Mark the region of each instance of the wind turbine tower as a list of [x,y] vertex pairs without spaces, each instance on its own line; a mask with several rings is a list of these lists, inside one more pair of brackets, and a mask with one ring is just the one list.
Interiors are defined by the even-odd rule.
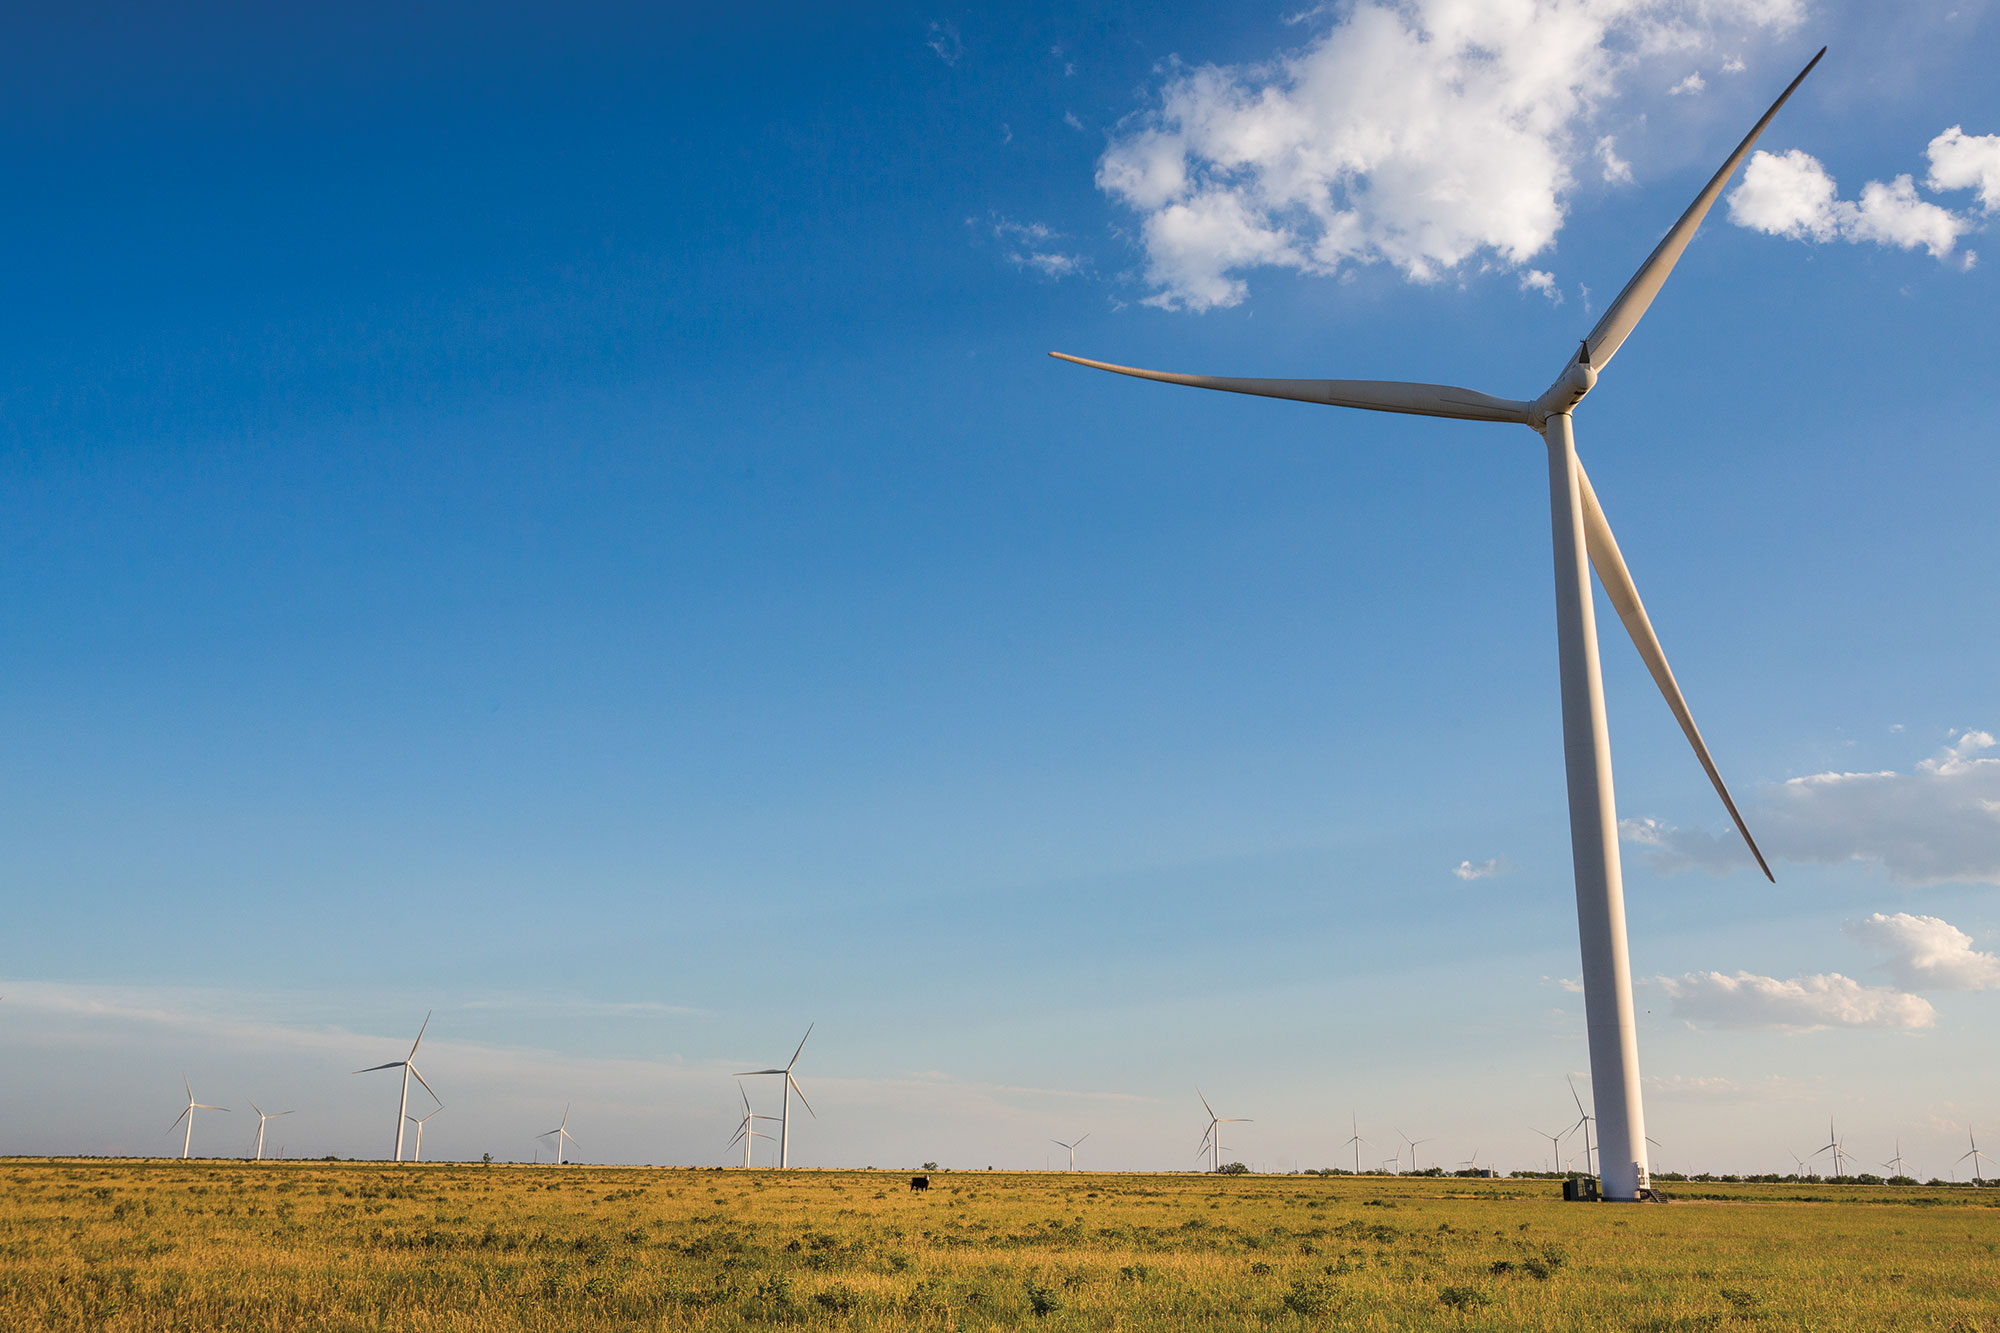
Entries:
[[779,1165],[781,1169],[788,1167],[788,1130],[789,1096],[796,1092],[805,1108],[816,1120],[816,1115],[796,1083],[792,1071],[816,1023],[810,1025],[789,1063],[785,1067],[753,1071],[743,1071],[737,1077],[771,1075],[780,1075],[783,1079],[783,1099],[781,1104]]
[[184,1118],[186,1122],[182,1160],[187,1160],[190,1155],[192,1126],[195,1110],[204,1109],[226,1112],[230,1109],[195,1102],[188,1079],[184,1073],[184,1087],[187,1093],[188,1101],[185,1109],[169,1127],[167,1134],[174,1127],[180,1126]]
[[252,1108],[259,1118],[255,1150],[255,1160],[261,1161],[265,1134],[265,1126],[269,1119],[279,1118],[294,1113],[290,1110],[273,1113],[263,1113],[254,1102],[250,1102]]
[[1187,386],[1366,410],[1528,426],[1546,445],[1551,506],[1563,735],[1588,1041],[1602,1157],[1601,1192],[1608,1200],[1651,1198],[1611,762],[1590,575],[1592,568],[1760,868],[1771,876],[1693,721],[1576,450],[1571,417],[1652,303],[1706,215],[1774,116],[1822,56],[1823,48],[1770,107],[1621,290],[1548,389],[1532,400],[1508,400],[1453,386],[1407,382],[1230,378],[1146,370],[1053,353],[1061,359],[1123,375]]
[[[1346,1145],[1353,1150],[1354,1166],[1354,1172],[1357,1177],[1361,1174],[1359,1159],[1359,1147],[1367,1143],[1358,1133],[1358,1113],[1351,1113],[1351,1126],[1352,1134]],[[1373,1144],[1367,1144],[1372,1150]]]
[[775,1121],[779,1118],[754,1113],[745,1091],[739,1081],[739,1092],[743,1107],[743,1116],[736,1134],[727,1146],[733,1147],[740,1139],[744,1147],[743,1167],[748,1170],[752,1164],[752,1151],[754,1140],[760,1138],[768,1140],[772,1137],[755,1129],[755,1120]]
[[1076,1147],[1088,1138],[1090,1134],[1086,1133],[1073,1142],[1065,1142],[1058,1140],[1050,1140],[1057,1145],[1065,1147],[1069,1154],[1068,1163],[1068,1170],[1073,1172],[1076,1168],[1074,1155]]
[[395,1141],[394,1160],[400,1163],[403,1159],[404,1127],[408,1117],[409,1080],[413,1075],[441,1108],[442,1103],[414,1065],[414,1056],[424,1036],[431,1014],[428,1012],[408,1055],[402,1059],[355,1071],[361,1073],[400,1068],[403,1072]]
[[421,1162],[422,1141],[425,1123],[443,1109],[441,1104],[422,1117],[408,1117],[416,1126],[415,1142],[413,1146],[413,1161]]
[[572,1147],[576,1142],[566,1129],[567,1116],[571,1107],[567,1103],[562,1118],[557,1128],[537,1136],[537,1138],[555,1138],[556,1165],[565,1165],[564,1145],[566,1140]]

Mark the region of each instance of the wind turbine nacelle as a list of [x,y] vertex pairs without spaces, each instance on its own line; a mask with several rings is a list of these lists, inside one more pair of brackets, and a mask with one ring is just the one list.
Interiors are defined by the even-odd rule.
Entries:
[[1571,363],[1557,380],[1533,405],[1531,424],[1538,428],[1548,417],[1570,412],[1594,387],[1598,378],[1596,369],[1587,362],[1580,359]]

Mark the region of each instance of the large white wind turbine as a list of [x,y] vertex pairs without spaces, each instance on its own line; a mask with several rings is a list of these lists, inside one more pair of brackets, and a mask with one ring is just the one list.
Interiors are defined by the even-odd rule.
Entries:
[[423,1117],[409,1116],[408,1120],[416,1125],[416,1133],[412,1161],[421,1162],[422,1141],[425,1123],[441,1111],[443,1107],[441,1103]]
[[752,1150],[755,1138],[768,1139],[772,1137],[755,1129],[755,1120],[775,1121],[779,1118],[754,1113],[745,1091],[739,1081],[739,1093],[743,1106],[743,1117],[736,1134],[729,1143],[732,1148],[739,1140],[744,1144],[743,1168],[748,1169],[752,1164]]
[[1627,283],[1551,386],[1533,401],[1509,400],[1451,386],[1405,382],[1226,378],[1138,369],[1053,353],[1061,359],[1142,379],[1342,407],[1528,426],[1543,436],[1548,452],[1564,743],[1588,1038],[1602,1157],[1602,1196],[1623,1201],[1645,1197],[1650,1190],[1612,778],[1589,568],[1593,568],[1722,801],[1766,876],[1771,874],[1709,755],[1648,618],[1607,521],[1577,457],[1571,415],[1643,316],[1724,187],[1778,110],[1823,55],[1823,48],[1768,110]]
[[792,1071],[815,1024],[809,1024],[808,1031],[802,1039],[792,1058],[785,1067],[753,1071],[744,1071],[737,1076],[782,1075],[784,1082],[784,1093],[779,1120],[781,1126],[779,1164],[780,1168],[788,1167],[788,1130],[789,1096],[796,1091],[805,1107],[816,1120],[816,1115],[793,1076]]
[[403,1059],[356,1071],[360,1073],[400,1068],[403,1072],[400,1103],[397,1117],[394,1160],[400,1163],[403,1159],[404,1127],[408,1116],[408,1091],[410,1079],[413,1075],[441,1108],[442,1102],[414,1066],[413,1060],[427,1027],[431,1013],[427,1012],[426,1017],[408,1055]]
[[576,1142],[566,1129],[567,1116],[571,1107],[567,1103],[562,1118],[557,1128],[537,1136],[538,1139],[554,1137],[555,1141],[556,1165],[565,1165],[564,1145],[566,1141],[573,1146]]
[[1346,1145],[1352,1148],[1354,1156],[1354,1172],[1357,1177],[1361,1174],[1359,1158],[1359,1147],[1365,1144],[1373,1148],[1358,1132],[1358,1113],[1351,1113],[1351,1124],[1352,1134]]
[[226,1112],[230,1109],[195,1102],[188,1079],[184,1073],[184,1085],[188,1099],[187,1106],[171,1125],[166,1133],[170,1133],[172,1128],[180,1125],[184,1118],[186,1122],[182,1159],[186,1160],[190,1155],[193,1112],[199,1109],[206,1109]]
[[252,1109],[259,1117],[255,1151],[255,1160],[262,1160],[262,1151],[265,1133],[265,1126],[269,1119],[278,1118],[292,1114],[291,1110],[282,1111],[274,1113],[263,1113],[255,1103],[251,1102]]
[[1970,1151],[1957,1160],[1960,1164],[1970,1158],[1973,1164],[1973,1177],[1975,1185],[1984,1183],[1981,1173],[1981,1162],[1994,1160],[1979,1150],[1972,1129],[1968,1128],[1968,1136]]
[[1076,1147],[1088,1138],[1090,1134],[1086,1133],[1073,1142],[1066,1142],[1058,1140],[1050,1140],[1057,1145],[1065,1147],[1069,1154],[1068,1169],[1073,1172],[1076,1168],[1074,1155]]
[[1222,1152],[1219,1141],[1219,1126],[1224,1123],[1251,1123],[1250,1118],[1222,1118],[1217,1116],[1198,1087],[1197,1094],[1210,1118],[1201,1144],[1197,1150],[1197,1157],[1206,1150],[1210,1158],[1210,1170],[1212,1174],[1219,1169],[1219,1159]]

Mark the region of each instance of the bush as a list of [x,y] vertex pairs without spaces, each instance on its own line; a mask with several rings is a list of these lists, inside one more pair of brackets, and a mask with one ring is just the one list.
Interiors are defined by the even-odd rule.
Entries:
[[1030,1282],[1027,1286],[1027,1295],[1033,1313],[1039,1318],[1061,1309],[1063,1304],[1060,1295],[1053,1289],[1038,1282]]
[[1481,1307],[1491,1302],[1491,1296],[1483,1288],[1467,1285],[1454,1285],[1440,1288],[1438,1294],[1439,1301],[1450,1308],[1463,1311]]
[[1282,1299],[1285,1308],[1306,1317],[1317,1317],[1330,1313],[1338,1303],[1337,1288],[1322,1280],[1296,1278]]

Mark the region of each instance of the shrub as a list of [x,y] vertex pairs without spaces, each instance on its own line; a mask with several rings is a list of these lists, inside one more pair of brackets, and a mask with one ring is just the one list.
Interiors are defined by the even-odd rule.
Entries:
[[1480,1307],[1490,1303],[1492,1297],[1483,1288],[1467,1285],[1453,1285],[1440,1288],[1438,1294],[1439,1301],[1450,1308],[1463,1311]]

